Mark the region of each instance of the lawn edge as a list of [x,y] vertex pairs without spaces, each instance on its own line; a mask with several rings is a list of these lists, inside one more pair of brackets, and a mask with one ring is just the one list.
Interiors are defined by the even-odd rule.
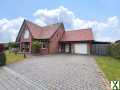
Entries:
[[97,64],[96,60],[96,56],[93,56],[95,64],[96,64],[98,73],[102,76],[102,80],[104,85],[106,89],[107,90],[112,90],[110,84],[110,83],[106,77],[104,73],[101,69],[99,65]]

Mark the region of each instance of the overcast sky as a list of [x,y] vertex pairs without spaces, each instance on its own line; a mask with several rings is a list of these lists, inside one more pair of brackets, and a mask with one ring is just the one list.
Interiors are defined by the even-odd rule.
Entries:
[[58,22],[63,22],[65,26],[66,30],[72,30],[80,28],[80,29],[85,28],[92,28],[94,33],[94,36],[95,40],[104,41],[114,41],[120,39],[120,0],[0,0],[0,42],[6,42],[13,41],[15,40],[21,25],[24,19],[27,19],[41,26],[46,26],[44,25],[52,24]]

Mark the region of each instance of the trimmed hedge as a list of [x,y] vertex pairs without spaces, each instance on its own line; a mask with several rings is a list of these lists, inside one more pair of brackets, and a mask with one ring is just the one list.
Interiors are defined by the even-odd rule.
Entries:
[[110,55],[115,58],[120,58],[120,44],[118,43],[114,43],[116,44],[112,44],[110,47]]

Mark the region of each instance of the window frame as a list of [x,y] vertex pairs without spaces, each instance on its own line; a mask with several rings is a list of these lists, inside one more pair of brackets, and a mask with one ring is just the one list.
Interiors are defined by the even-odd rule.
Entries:
[[25,39],[29,39],[30,33],[28,29],[27,28],[24,32],[23,38]]
[[45,41],[40,42],[42,43],[41,48],[44,49],[48,48],[48,43],[49,42]]

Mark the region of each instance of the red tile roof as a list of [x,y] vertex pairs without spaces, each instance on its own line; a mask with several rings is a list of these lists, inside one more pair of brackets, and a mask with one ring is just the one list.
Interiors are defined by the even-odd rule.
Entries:
[[82,29],[78,30],[66,31],[64,35],[63,34],[63,38],[60,40],[63,41],[89,41],[94,40],[92,31],[89,27],[89,29]]
[[61,25],[63,23],[59,23],[50,25],[43,27],[40,26],[33,23],[29,21],[26,21],[26,23],[34,39],[47,39],[51,38],[51,37]]
[[[30,33],[31,33],[33,38],[36,39],[50,39],[54,33],[58,30],[59,27],[63,25],[64,24],[60,23],[50,25],[43,27],[42,27],[31,22],[27,20],[24,20],[24,22],[22,26],[27,25],[27,26],[30,31]],[[94,40],[92,31],[89,27],[89,29],[81,29],[77,30],[67,31],[65,32],[62,39],[60,40],[63,41],[87,41]],[[19,38],[22,32],[21,30],[20,30],[18,35],[16,39],[16,41],[19,41],[20,38]]]

